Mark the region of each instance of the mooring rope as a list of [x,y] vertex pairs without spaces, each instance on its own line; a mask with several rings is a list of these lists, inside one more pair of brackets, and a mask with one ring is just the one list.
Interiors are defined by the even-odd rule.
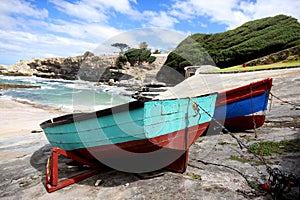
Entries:
[[270,166],[266,163],[265,159],[261,158],[239,139],[230,131],[224,126],[216,119],[201,106],[190,97],[189,98],[190,100],[208,115],[211,119],[227,133],[233,138],[236,140],[242,150],[244,147],[249,152],[252,154],[258,159],[268,168]]
[[284,100],[279,97],[275,95],[271,92],[270,91],[271,96],[277,99],[282,102],[296,107],[300,107],[300,104],[295,103],[285,100]]
[[[223,164],[221,164],[210,162],[204,161],[199,159],[194,161],[200,162],[205,165],[212,165],[220,167],[224,167],[236,172],[242,177],[243,177],[249,186],[251,188],[255,190],[257,189],[257,188],[254,183],[254,182],[249,180],[247,176],[242,173],[242,172],[237,169],[233,167],[228,166]],[[189,163],[188,164],[189,166],[194,168],[201,169],[201,168],[193,164]],[[260,195],[266,195],[266,193],[258,193],[258,191],[256,191],[255,196]],[[243,191],[238,191],[241,192]]]
[[251,100],[252,113],[252,117],[254,128],[255,138],[257,138],[256,125],[256,123],[254,115],[254,108],[252,96],[253,92],[252,89],[252,85],[250,85],[250,92],[251,96],[250,100]]
[[[231,132],[217,120],[201,106],[194,101],[190,96],[189,99],[194,103],[193,107],[197,106],[198,108],[202,110],[218,125],[232,137],[236,140],[239,145],[241,149],[244,148],[253,155],[259,160],[266,166],[266,170],[269,174],[270,176],[268,181],[271,181],[270,186],[269,184],[267,190],[275,199],[283,193],[281,192],[287,192],[291,189],[289,188],[293,186],[298,186],[299,188],[298,199],[300,200],[300,177],[296,178],[294,174],[290,174],[284,173],[280,170],[277,168],[271,168],[266,162],[262,154],[260,158],[255,152],[254,152],[249,149],[247,145],[246,145],[240,140]],[[232,167],[221,164],[214,163],[202,161],[203,160],[197,160],[197,161],[202,163],[205,165],[209,165],[207,164],[224,167],[233,170],[240,174],[246,181],[251,188],[255,189],[253,182],[249,181],[247,177],[242,173],[236,169]],[[296,104],[292,104],[289,102],[285,101],[285,103],[288,103],[295,106],[295,105],[299,106]],[[190,166],[198,168],[197,166],[189,164]],[[284,190],[287,186],[288,190],[288,191],[284,191]],[[262,195],[264,193],[257,193],[255,194]],[[274,95],[270,93],[273,97]],[[265,196],[267,193],[264,194]]]

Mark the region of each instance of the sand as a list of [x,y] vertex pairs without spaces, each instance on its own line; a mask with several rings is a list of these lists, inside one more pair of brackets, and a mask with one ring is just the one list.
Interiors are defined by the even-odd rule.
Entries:
[[9,99],[4,98],[0,98],[0,137],[27,134],[31,133],[31,131],[41,131],[39,124],[46,120],[63,114],[63,112],[54,109],[46,108],[38,108],[33,105],[22,103]]
[[[51,148],[39,126],[44,120],[61,115],[61,111],[40,108],[6,99],[0,98],[0,199],[71,199],[170,199],[174,200],[181,199],[262,199],[271,198],[270,196],[256,195],[243,178],[236,172],[226,168],[209,165],[205,165],[197,160],[207,161],[230,166],[240,171],[252,181],[266,181],[267,175],[264,165],[254,166],[250,163],[243,163],[229,159],[230,155],[252,157],[244,151],[238,148],[235,141],[228,135],[218,135],[199,138],[190,150],[188,170],[183,174],[178,174],[166,171],[161,171],[165,175],[143,180],[138,176],[113,170],[102,172],[90,178],[62,189],[53,193],[47,193],[44,187],[45,173],[45,167]],[[256,130],[259,138],[255,138],[252,131],[235,134],[247,144],[259,141],[276,141],[300,138],[299,120],[300,116],[300,108],[282,102],[273,98],[271,110],[267,112],[267,119],[264,126]],[[244,74],[230,74],[222,75],[223,79],[237,80],[241,77],[251,79],[273,77],[273,84],[272,93],[289,102],[300,103],[300,68],[291,69],[251,72]],[[273,166],[277,166],[286,171],[300,175],[300,150],[297,152],[268,157]],[[286,194],[286,199],[294,199],[297,194],[297,189],[293,189],[292,193]],[[93,186],[99,178],[103,182],[97,187]],[[62,171],[67,170],[62,163],[61,167]]]

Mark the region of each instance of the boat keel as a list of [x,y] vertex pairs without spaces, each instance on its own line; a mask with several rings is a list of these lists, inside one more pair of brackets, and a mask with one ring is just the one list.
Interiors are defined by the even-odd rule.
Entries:
[[182,155],[176,160],[172,163],[166,167],[165,168],[165,169],[175,172],[180,173],[184,173],[186,170],[188,163],[188,153],[189,149],[187,149],[184,153],[183,155]]

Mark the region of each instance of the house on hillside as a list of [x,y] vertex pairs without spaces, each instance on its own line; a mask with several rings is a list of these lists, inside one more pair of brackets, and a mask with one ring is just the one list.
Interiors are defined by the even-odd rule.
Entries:
[[185,72],[185,78],[188,78],[194,75],[202,73],[207,73],[207,72],[219,69],[218,67],[210,65],[202,65],[200,66],[188,66],[184,68]]

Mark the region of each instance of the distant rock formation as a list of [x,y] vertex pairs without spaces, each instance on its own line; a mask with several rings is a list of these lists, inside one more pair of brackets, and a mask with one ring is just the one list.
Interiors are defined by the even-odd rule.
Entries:
[[120,81],[134,79],[142,82],[146,80],[153,81],[157,72],[158,72],[166,59],[167,55],[155,55],[158,59],[154,62],[150,64],[148,62],[138,66],[134,66],[126,65],[121,69],[116,66],[118,55],[106,55],[96,56],[91,53],[86,53],[82,56],[78,56],[63,58],[35,58],[28,60],[22,60],[10,66],[0,65],[0,75],[19,76],[29,76],[33,75],[45,78],[60,78],[70,80],[80,79],[95,82],[108,82],[109,80]]

